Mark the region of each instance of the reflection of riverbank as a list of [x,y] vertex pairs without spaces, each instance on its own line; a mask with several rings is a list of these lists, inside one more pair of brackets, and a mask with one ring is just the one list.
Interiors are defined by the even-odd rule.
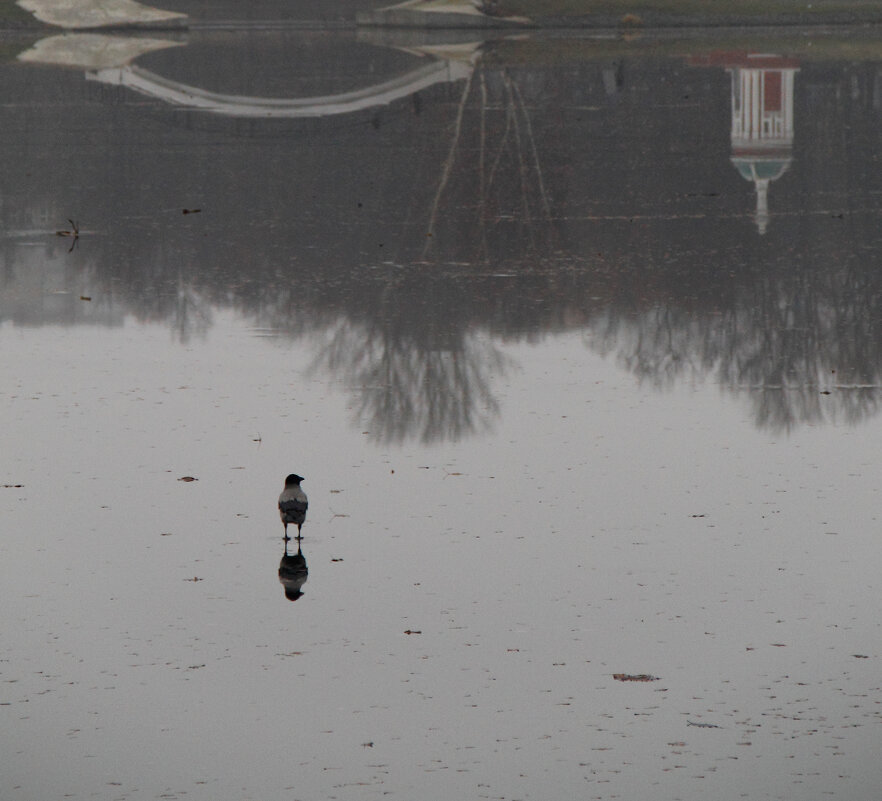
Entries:
[[60,35],[42,38],[31,47],[18,55],[18,60],[27,63],[56,66],[85,70],[99,70],[123,67],[150,52],[168,47],[181,46],[183,42],[166,39],[86,33]]
[[[877,114],[882,85],[877,64],[802,62],[793,89],[793,164],[774,184],[766,236],[756,231],[754,190],[732,167],[732,78],[724,69],[687,66],[685,58],[590,59],[539,66],[502,58],[508,43],[487,45],[469,78],[432,86],[374,113],[331,121],[213,121],[114,88],[84,83],[79,75],[20,67],[3,78],[10,111],[2,142],[8,157],[4,181],[6,228],[45,232],[24,241],[7,238],[0,247],[6,289],[35,278],[33,253],[45,252],[67,277],[59,289],[125,316],[165,323],[184,341],[210,326],[215,309],[232,309],[281,337],[315,337],[315,367],[344,381],[377,437],[454,438],[492,423],[495,383],[503,373],[493,342],[534,341],[561,331],[583,330],[586,340],[647,382],[662,388],[687,379],[712,380],[763,403],[756,421],[782,427],[815,419],[811,400],[824,390],[836,393],[844,420],[874,413],[882,355],[879,311],[867,303],[877,292],[881,179],[865,167],[881,144]],[[360,57],[400,68],[415,56],[397,51],[389,58],[362,41],[333,60],[326,37],[300,34],[301,50],[328,74],[357,71]],[[211,50],[221,38],[196,36],[191,45],[152,52],[138,61],[165,76],[195,57],[184,73],[191,82],[216,63]],[[244,76],[237,68],[248,56],[228,50],[228,69],[246,89],[274,71],[272,57]],[[70,216],[88,231],[74,251],[52,232]],[[290,53],[291,35],[272,35],[268,55]],[[7,318],[41,320],[39,293],[30,312],[6,310]],[[306,63],[294,82],[313,92]]]
[[858,25],[882,22],[882,12],[874,4],[856,0],[828,0],[796,8],[790,0],[767,0],[759,5],[717,0],[713,3],[691,0],[650,0],[637,5],[619,0],[451,0],[408,0],[359,14],[359,21],[366,24],[420,27],[444,25],[459,27],[484,25],[490,27],[518,24],[546,28],[583,29],[613,28],[630,31],[651,28],[739,27],[774,26]]
[[[535,29],[510,35],[503,32],[477,32],[466,29],[413,29],[369,27],[350,30],[306,33],[295,29],[262,31],[251,28],[216,31],[196,26],[186,34],[192,49],[208,46],[213,39],[230,44],[234,34],[233,60],[241,43],[269,48],[269,58],[272,62],[273,39],[277,37],[306,41],[323,37],[331,42],[351,37],[364,45],[386,49],[388,56],[394,50],[405,51],[474,44],[481,39],[494,45],[486,51],[485,59],[499,65],[516,63],[546,69],[556,64],[576,63],[604,58],[669,57],[701,56],[718,52],[743,51],[786,54],[801,61],[874,60],[882,58],[882,48],[875,30],[867,27],[840,29],[790,28],[752,31],[725,29],[693,30],[685,39],[682,31],[650,30],[634,35],[617,35],[588,31],[567,31],[565,36]],[[226,63],[219,52],[217,61],[210,65],[206,62],[200,79],[206,89],[214,79],[211,67],[223,74]],[[306,63],[322,72],[311,53],[298,50],[298,58],[288,63],[286,69],[300,71]],[[7,46],[0,46],[0,61],[6,49],[14,56],[28,49],[30,38],[16,45],[12,29],[9,33]],[[136,43],[147,34],[130,31],[106,36],[124,36]],[[200,58],[179,60],[178,68],[191,69],[200,63]],[[185,34],[166,30],[161,38],[170,39]],[[94,55],[84,60],[84,70],[94,59]],[[246,69],[253,73],[255,64]]]
[[37,21],[69,30],[115,27],[176,27],[185,25],[187,15],[147,5],[131,0],[75,0],[75,2],[58,2],[58,0],[17,0],[17,5],[31,14]]
[[173,26],[184,20],[194,27],[217,26],[233,29],[283,27],[360,26],[366,29],[452,30],[468,28],[486,30],[512,28],[566,31],[569,35],[581,31],[616,31],[630,34],[655,31],[734,28],[773,28],[777,30],[798,27],[817,29],[833,26],[869,26],[882,23],[882,12],[875,4],[859,0],[823,0],[797,9],[787,0],[761,4],[693,2],[689,0],[654,0],[639,7],[617,0],[546,0],[409,0],[397,4],[378,0],[337,0],[332,4],[318,0],[299,0],[295,5],[287,0],[213,0],[209,3],[192,0],[158,0],[155,8],[132,0],[79,0],[75,3],[60,3],[55,0],[22,0],[0,9],[0,27],[39,25],[38,17],[48,24],[78,29],[124,25]]

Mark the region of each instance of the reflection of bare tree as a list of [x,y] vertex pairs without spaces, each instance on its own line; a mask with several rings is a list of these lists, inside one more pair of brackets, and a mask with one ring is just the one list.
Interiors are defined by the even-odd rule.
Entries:
[[[127,287],[114,287],[114,294],[123,302],[135,294],[140,300],[134,307],[135,318],[146,322],[160,320],[167,323],[177,341],[185,345],[195,337],[203,338],[211,327],[213,317],[212,306],[212,287],[199,287],[196,277],[185,275],[185,268],[178,263],[174,278],[147,274],[133,274]],[[90,276],[99,287],[104,280],[94,263],[96,258],[86,257],[85,275]]]
[[189,274],[189,270],[184,261],[179,260],[177,270],[177,283],[174,293],[174,308],[172,322],[172,328],[180,344],[187,344],[194,335],[203,338],[210,327],[212,322],[212,311],[210,302],[198,290]]
[[358,398],[355,415],[359,425],[366,425],[373,439],[384,443],[398,442],[417,434],[423,442],[459,439],[488,429],[500,411],[491,389],[492,380],[505,372],[508,361],[489,339],[475,334],[465,334],[455,348],[423,348],[409,336],[398,336],[386,326],[354,325],[344,318],[331,330],[313,361],[312,369],[322,369],[340,378]]
[[173,322],[173,329],[179,342],[184,345],[190,342],[194,334],[202,338],[210,327],[212,322],[212,314],[211,307],[190,286],[181,286],[177,294]]
[[750,400],[757,427],[787,432],[797,425],[841,421],[852,425],[877,413],[882,405],[882,279],[855,259],[834,269],[825,261],[815,264],[784,262],[753,271],[748,280],[732,282],[719,302],[696,308],[683,303],[683,287],[676,289],[681,297],[657,298],[660,302],[632,310],[613,306],[592,321],[592,345],[603,353],[613,353],[629,371],[663,389],[682,379],[715,380],[728,391]]

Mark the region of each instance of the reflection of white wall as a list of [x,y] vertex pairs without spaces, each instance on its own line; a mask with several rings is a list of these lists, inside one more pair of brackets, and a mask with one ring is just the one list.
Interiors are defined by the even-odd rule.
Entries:
[[117,68],[103,69],[87,73],[88,79],[114,85],[120,85],[171,104],[233,117],[268,118],[311,118],[349,113],[385,105],[438,83],[453,82],[468,77],[473,68],[469,63],[446,61],[433,61],[403,75],[359,90],[332,95],[300,98],[272,98],[232,95],[212,92],[160,76],[136,66],[129,65]]

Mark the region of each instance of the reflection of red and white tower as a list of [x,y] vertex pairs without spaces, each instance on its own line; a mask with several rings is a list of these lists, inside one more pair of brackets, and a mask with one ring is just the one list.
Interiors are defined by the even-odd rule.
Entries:
[[798,70],[798,61],[775,55],[736,53],[719,53],[690,61],[696,65],[724,67],[731,74],[731,126],[732,162],[744,178],[753,182],[756,188],[756,221],[760,234],[765,233],[769,223],[768,200],[768,184],[785,173],[792,162],[792,148],[794,131],[793,102],[795,75]]

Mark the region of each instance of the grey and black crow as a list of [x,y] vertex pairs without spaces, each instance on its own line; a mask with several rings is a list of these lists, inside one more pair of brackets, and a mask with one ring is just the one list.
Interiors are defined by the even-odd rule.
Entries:
[[298,528],[297,538],[300,539],[300,532],[305,519],[308,506],[307,496],[300,486],[303,477],[296,474],[289,474],[285,481],[285,487],[280,495],[278,504],[281,520],[285,527],[285,540],[289,539],[286,527],[290,524],[296,524]]

